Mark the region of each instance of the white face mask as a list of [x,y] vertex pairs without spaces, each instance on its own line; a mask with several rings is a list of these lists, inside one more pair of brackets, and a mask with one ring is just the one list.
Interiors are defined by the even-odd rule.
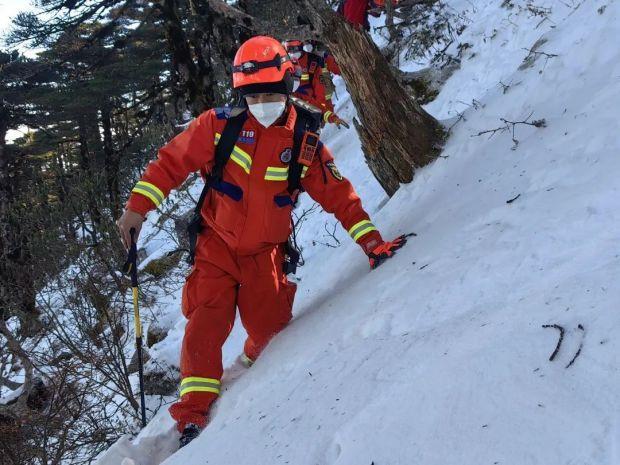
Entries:
[[311,53],[313,50],[313,45],[311,43],[307,43],[303,45],[303,50],[308,53]]
[[278,120],[283,113],[286,107],[286,102],[268,102],[248,105],[249,110],[259,123],[266,128],[272,125],[276,121]]
[[290,58],[294,60],[299,60],[302,54],[301,52],[292,52],[290,53],[289,54]]

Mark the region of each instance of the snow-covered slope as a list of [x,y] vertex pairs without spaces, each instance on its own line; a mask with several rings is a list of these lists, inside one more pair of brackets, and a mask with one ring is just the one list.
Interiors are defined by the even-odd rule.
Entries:
[[[471,43],[462,64],[427,110],[437,118],[448,119],[463,111],[439,160],[416,174],[416,178],[388,201],[364,165],[355,131],[325,130],[323,139],[335,150],[340,171],[352,179],[386,239],[412,230],[418,234],[396,257],[371,273],[362,252],[339,231],[340,247],[312,246],[312,240],[321,240],[327,216],[311,215],[302,232],[307,264],[302,273],[293,323],[274,340],[251,370],[226,385],[209,426],[197,440],[165,461],[166,465],[207,464],[381,465],[620,464],[619,338],[620,330],[620,139],[616,114],[620,101],[620,2],[612,0],[559,2],[539,0],[536,4],[553,8],[547,19],[519,7],[531,2],[512,1],[512,10],[496,0],[470,2],[454,0],[447,2],[472,20],[459,41]],[[101,459],[100,464],[117,465],[125,453],[141,465],[162,461],[142,446],[123,442]],[[173,447],[175,437],[167,432],[172,425],[163,410],[138,439]],[[175,358],[184,324],[180,318],[166,339],[154,353]],[[522,121],[531,115],[530,121],[545,119],[548,127],[516,125],[513,143],[511,131],[476,136],[479,132],[503,126],[501,119]],[[228,364],[241,349],[242,331],[239,324],[225,349]],[[339,83],[339,113],[350,118],[355,112]],[[566,331],[557,357],[549,362],[560,333],[551,324],[561,325]],[[538,40],[544,39],[527,66],[520,66]],[[307,198],[300,209],[312,204]]]

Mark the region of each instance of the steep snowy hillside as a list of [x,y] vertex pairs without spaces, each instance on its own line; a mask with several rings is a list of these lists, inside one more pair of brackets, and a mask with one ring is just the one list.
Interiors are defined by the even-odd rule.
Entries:
[[[473,2],[454,0],[446,2],[471,20],[459,41],[471,44],[460,67],[427,110],[439,119],[448,119],[461,114],[439,160],[416,174],[416,178],[388,201],[364,165],[355,131],[325,130],[323,140],[335,150],[340,171],[352,179],[386,239],[413,230],[417,235],[396,257],[371,273],[362,252],[339,231],[340,248],[312,245],[312,241],[327,242],[324,216],[312,213],[302,231],[307,264],[301,273],[293,323],[277,337],[252,368],[233,381],[230,372],[209,426],[197,440],[165,461],[165,465],[212,464],[377,465],[620,464],[619,334],[620,270],[620,144],[616,115],[620,102],[620,2],[612,0],[559,2],[538,0],[536,5],[552,9],[546,18],[521,7],[532,2],[486,0]],[[122,463],[160,463],[177,441],[163,410],[132,444],[124,439],[99,460],[101,465]],[[152,354],[174,364],[184,323],[171,298],[169,317],[174,327]],[[227,365],[241,351],[242,329],[239,324],[226,348]],[[348,119],[355,114],[340,82],[338,112]],[[549,362],[560,332],[542,325],[561,325],[565,333],[557,355]],[[503,122],[546,120],[536,126]],[[300,211],[313,205],[306,197]],[[507,125],[509,129],[477,135]]]

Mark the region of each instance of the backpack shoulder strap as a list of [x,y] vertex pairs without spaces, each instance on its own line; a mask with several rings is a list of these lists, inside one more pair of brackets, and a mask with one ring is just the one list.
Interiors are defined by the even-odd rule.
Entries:
[[303,166],[298,162],[304,136],[306,132],[312,132],[317,134],[320,132],[321,118],[321,111],[317,108],[300,99],[292,97],[292,101],[297,113],[297,117],[294,129],[293,144],[291,161],[289,167],[288,190],[289,194],[292,195],[301,189],[301,177]]
[[316,68],[319,67],[324,68],[324,60],[319,56],[314,53],[306,52],[308,56],[307,66],[308,68],[308,73],[310,76],[310,82],[312,82],[316,73]]
[[242,108],[233,108],[231,111],[216,147],[215,156],[215,161],[214,166],[209,177],[214,182],[221,180],[224,168],[229,159],[234,146],[237,141],[242,128],[248,116],[246,109]]
[[199,199],[195,208],[195,213],[200,214],[206,195],[211,185],[220,181],[222,177],[224,168],[230,157],[232,151],[244,124],[248,116],[246,109],[240,108],[233,108],[229,114],[226,123],[216,147],[215,154],[215,160],[213,168],[207,178]]

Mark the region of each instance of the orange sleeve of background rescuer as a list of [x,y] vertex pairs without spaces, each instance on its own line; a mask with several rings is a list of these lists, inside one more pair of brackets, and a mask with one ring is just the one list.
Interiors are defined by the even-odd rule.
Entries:
[[341,75],[341,71],[336,61],[332,55],[331,54],[327,54],[325,58],[325,63],[327,70],[333,74],[337,75]]

